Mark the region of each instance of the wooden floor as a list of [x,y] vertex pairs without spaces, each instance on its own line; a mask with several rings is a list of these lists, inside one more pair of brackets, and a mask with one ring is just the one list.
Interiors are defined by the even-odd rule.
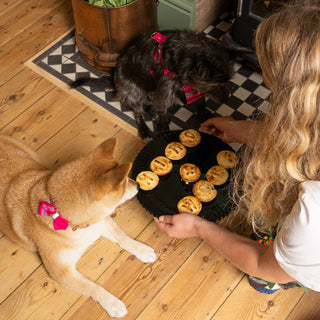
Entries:
[[[115,218],[119,224],[129,235],[146,243],[156,250],[158,257],[154,264],[144,264],[120,249],[117,245],[102,239],[88,250],[79,262],[78,269],[88,278],[95,281],[123,300],[129,312],[125,319],[149,320],[154,319],[212,320],[277,319],[299,320],[320,319],[320,293],[310,292],[309,296],[305,295],[302,289],[281,290],[272,295],[259,294],[249,286],[245,275],[234,267],[223,257],[205,243],[196,238],[185,240],[172,239],[159,232],[150,215],[133,199],[118,209]],[[105,139],[112,136],[118,137],[119,141],[116,157],[119,161],[134,160],[137,153],[144,145],[133,130],[117,122],[113,118],[75,97],[30,69],[26,64],[28,60],[74,26],[70,0],[0,0],[0,132],[23,141],[40,155],[46,165],[53,168],[89,151]],[[110,318],[96,302],[61,287],[49,278],[37,255],[20,249],[0,233],[0,319],[35,320],[63,319],[100,320]]]

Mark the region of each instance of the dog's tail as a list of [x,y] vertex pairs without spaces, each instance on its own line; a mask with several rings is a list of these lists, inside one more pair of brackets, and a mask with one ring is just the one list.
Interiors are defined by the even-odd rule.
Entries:
[[70,84],[70,87],[73,89],[82,86],[87,86],[98,87],[101,89],[106,89],[112,87],[114,87],[113,78],[110,76],[103,76],[99,78],[89,78],[91,77],[85,78],[80,78]]
[[260,69],[259,63],[254,49],[247,47],[245,47],[239,44],[235,41],[233,39],[229,31],[225,33],[222,39],[222,42],[225,47],[228,51],[231,56],[232,59],[234,59],[238,60],[242,62],[248,62],[251,68],[256,70]]

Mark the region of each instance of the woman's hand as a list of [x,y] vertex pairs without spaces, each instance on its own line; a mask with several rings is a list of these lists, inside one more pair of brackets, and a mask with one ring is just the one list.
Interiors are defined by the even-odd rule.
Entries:
[[233,132],[233,125],[235,120],[233,118],[229,117],[215,117],[207,120],[203,123],[201,125],[201,130],[202,130],[211,134],[217,137],[223,141],[227,143],[234,142]]
[[204,220],[197,216],[191,214],[185,213],[174,215],[168,215],[160,216],[159,219],[155,218],[155,222],[161,231],[165,232],[168,236],[178,238],[182,238],[197,237],[198,235],[197,226],[199,221]]
[[235,120],[231,117],[215,117],[207,120],[201,124],[201,130],[209,133],[217,137],[226,143],[235,142],[245,144],[253,144],[255,140],[260,129],[259,123],[261,122],[257,121]]

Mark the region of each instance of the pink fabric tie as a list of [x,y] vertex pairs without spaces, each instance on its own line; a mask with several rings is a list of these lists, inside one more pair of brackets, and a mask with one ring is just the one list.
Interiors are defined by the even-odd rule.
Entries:
[[38,210],[39,215],[44,216],[51,216],[53,219],[53,225],[55,230],[65,230],[68,228],[69,224],[67,220],[60,216],[53,204],[51,204],[47,202],[41,202],[39,206],[39,212]]

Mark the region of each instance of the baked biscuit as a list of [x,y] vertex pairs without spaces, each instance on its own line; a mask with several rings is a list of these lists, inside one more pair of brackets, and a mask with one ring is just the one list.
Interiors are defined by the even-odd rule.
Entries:
[[201,172],[199,168],[195,165],[190,163],[186,163],[180,166],[179,172],[182,179],[186,182],[192,182],[196,181],[200,178]]
[[182,144],[178,142],[172,142],[168,144],[165,149],[165,153],[166,157],[172,160],[179,160],[183,158],[186,154],[187,152],[186,147]]
[[162,156],[158,156],[152,160],[150,164],[150,168],[155,174],[160,175],[165,175],[169,173],[172,170],[173,166],[171,160],[166,157]]
[[187,196],[181,199],[180,199],[177,205],[178,211],[181,213],[190,213],[196,215],[198,215],[200,212],[202,208],[202,205],[200,201],[196,198],[192,196]]
[[157,186],[159,182],[159,178],[154,172],[150,171],[142,171],[137,175],[136,180],[142,190],[148,191],[153,189]]
[[227,169],[228,169],[232,168],[236,166],[238,162],[238,159],[237,155],[233,152],[229,150],[224,150],[220,152],[219,152],[217,156],[217,161],[219,165]]
[[179,140],[180,140],[182,144],[188,147],[193,147],[197,145],[201,142],[201,134],[197,131],[193,129],[189,129],[181,132],[179,136]]
[[206,175],[206,179],[214,185],[220,185],[224,184],[227,180],[229,176],[229,174],[227,170],[221,166],[216,165],[216,166],[211,167],[207,172]]
[[211,201],[215,198],[217,194],[217,190],[215,189],[213,184],[208,181],[204,180],[199,180],[201,181],[196,182],[193,187],[193,193],[196,198],[202,202],[207,202]]

